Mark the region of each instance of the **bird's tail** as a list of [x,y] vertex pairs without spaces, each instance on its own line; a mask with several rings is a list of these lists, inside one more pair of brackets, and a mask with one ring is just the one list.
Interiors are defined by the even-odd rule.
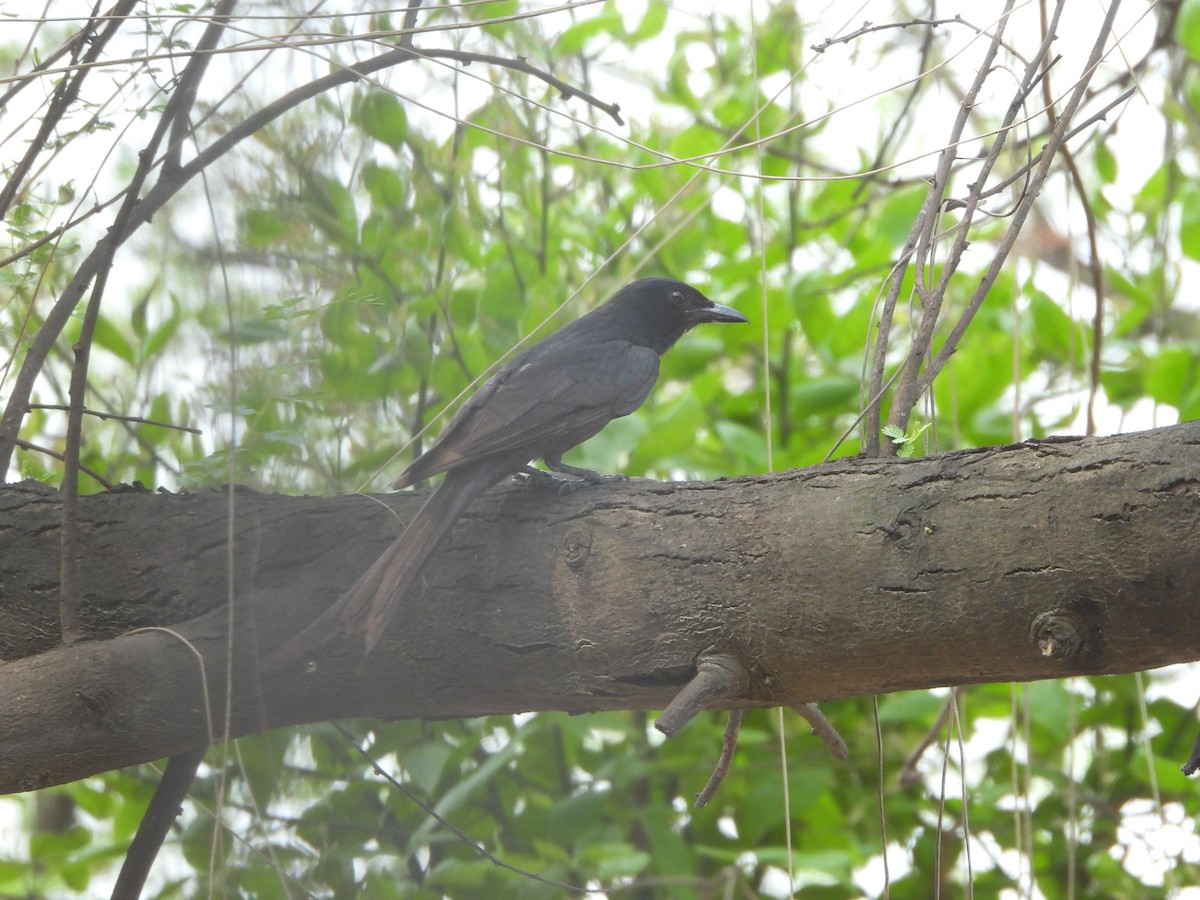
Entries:
[[401,600],[441,541],[476,496],[498,481],[511,468],[474,465],[450,471],[442,483],[421,508],[402,533],[343,596],[308,627],[268,658],[264,668],[269,671],[295,664],[337,636],[362,634],[365,642],[364,656],[372,651],[399,607]]

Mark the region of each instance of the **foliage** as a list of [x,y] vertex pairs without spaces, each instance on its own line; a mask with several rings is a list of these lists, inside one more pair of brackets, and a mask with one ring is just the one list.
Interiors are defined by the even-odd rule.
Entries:
[[[521,71],[428,59],[323,94],[278,118],[192,186],[126,250],[95,329],[88,405],[166,423],[203,424],[203,437],[131,422],[88,422],[80,462],[115,479],[174,486],[237,480],[300,493],[380,486],[418,451],[457,399],[522,340],[571,319],[639,272],[675,274],[750,315],[755,325],[690,334],[666,359],[660,385],[643,411],[614,423],[568,460],[601,470],[705,479],[816,463],[860,448],[864,353],[878,316],[878,293],[901,254],[939,148],[944,95],[959,96],[977,57],[954,55],[973,33],[948,21],[938,28],[863,30],[850,45],[811,49],[827,36],[802,19],[802,5],[756,4],[752,29],[745,14],[717,8],[704,17],[653,2],[631,11],[613,1],[558,17],[507,18],[520,8],[510,1],[462,8],[470,19],[463,46],[544,67],[579,90],[625,101],[628,128]],[[354,723],[351,727],[387,771],[505,864],[618,895],[704,897],[786,893],[788,866],[804,898],[879,895],[885,820],[892,898],[958,892],[970,876],[980,895],[1144,897],[1147,883],[1196,881],[1189,787],[1172,764],[1185,757],[1195,724],[1172,692],[1147,695],[1129,678],[966,690],[957,712],[964,725],[939,732],[912,785],[896,784],[945,697],[898,695],[830,703],[824,709],[851,746],[851,760],[837,764],[800,718],[749,713],[732,770],[711,807],[694,811],[724,727],[712,714],[667,743],[638,714],[546,715],[441,723]],[[1200,191],[1196,187],[1200,3],[1188,2],[1147,51],[1164,139],[1144,178],[1120,152],[1116,123],[1096,122],[1070,144],[1085,193],[1058,167],[1023,243],[935,384],[922,419],[929,424],[886,432],[905,452],[1006,442],[1076,428],[1086,403],[1095,340],[1087,240],[1076,239],[1085,200],[1095,220],[1105,286],[1098,393],[1117,417],[1153,410],[1159,420],[1200,415],[1200,321],[1179,290],[1200,258]],[[448,897],[561,896],[487,858],[388,784],[330,726],[239,741],[228,755],[214,749],[184,818],[173,853],[160,860],[158,895]],[[153,772],[121,772],[59,788],[21,807],[29,843],[0,859],[0,896],[99,894],[142,810]],[[135,164],[119,140],[122,170],[81,173],[62,157],[26,186],[3,223],[13,252],[33,248],[0,269],[0,327],[16,364],[102,228],[53,229],[108,195]],[[213,63],[242,90],[206,96],[198,132],[210,138],[281,93],[270,76],[235,55]],[[155,115],[150,62],[131,71],[137,89],[94,104],[95,112],[63,124],[64,149]],[[866,100],[867,116],[843,105],[850,95],[829,86],[851,54],[863,80],[888,89]],[[62,414],[36,408],[21,427],[30,444],[62,450]],[[66,404],[66,349],[50,360],[34,399]],[[381,12],[366,23],[348,14],[312,29],[361,35],[400,26]],[[39,827],[32,807],[65,796],[74,810],[62,828]],[[983,272],[968,256],[946,302],[960,310]],[[17,456],[20,475],[57,481],[54,459],[28,450]],[[1002,164],[1014,171],[1042,144],[1038,121]],[[147,18],[147,41],[191,41],[169,31],[164,6]],[[431,6],[419,23],[426,29],[465,23],[450,6]],[[995,246],[1004,220],[978,225],[971,249]],[[1000,115],[986,103],[975,114],[981,135]],[[897,317],[903,331],[921,320],[915,301]],[[37,32],[38,52],[49,53],[64,36]],[[1098,110],[1117,88],[1102,81],[1090,101]],[[1149,809],[1156,819],[1149,838],[1134,834]],[[896,370],[902,341],[888,349],[888,374]],[[418,35],[418,46],[440,44],[438,30]],[[60,343],[65,348],[81,334],[74,320]]]

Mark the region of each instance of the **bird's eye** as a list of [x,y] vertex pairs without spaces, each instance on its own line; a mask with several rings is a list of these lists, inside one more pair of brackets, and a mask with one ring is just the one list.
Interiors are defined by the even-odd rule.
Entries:
[[673,304],[680,307],[684,306],[685,301],[684,294],[678,290],[671,293],[670,298]]

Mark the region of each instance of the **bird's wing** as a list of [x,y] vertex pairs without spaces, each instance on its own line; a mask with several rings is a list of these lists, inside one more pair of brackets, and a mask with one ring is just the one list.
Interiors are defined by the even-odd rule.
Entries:
[[412,483],[474,460],[500,453],[527,450],[531,459],[549,452],[565,450],[595,434],[614,418],[629,414],[642,404],[657,379],[660,358],[652,349],[621,340],[610,340],[584,346],[570,346],[548,352],[539,352],[513,361],[476,392],[454,418],[436,444],[403,475],[397,485]]

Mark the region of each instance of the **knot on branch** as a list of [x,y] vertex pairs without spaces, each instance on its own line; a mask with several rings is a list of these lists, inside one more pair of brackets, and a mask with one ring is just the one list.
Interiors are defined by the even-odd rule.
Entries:
[[1041,656],[1049,659],[1066,660],[1078,653],[1083,643],[1083,625],[1074,614],[1059,609],[1052,612],[1044,612],[1035,618],[1031,630],[1031,636],[1036,645]]
[[591,530],[572,529],[563,540],[562,553],[568,567],[574,571],[580,570],[584,565],[589,557],[592,540]]

